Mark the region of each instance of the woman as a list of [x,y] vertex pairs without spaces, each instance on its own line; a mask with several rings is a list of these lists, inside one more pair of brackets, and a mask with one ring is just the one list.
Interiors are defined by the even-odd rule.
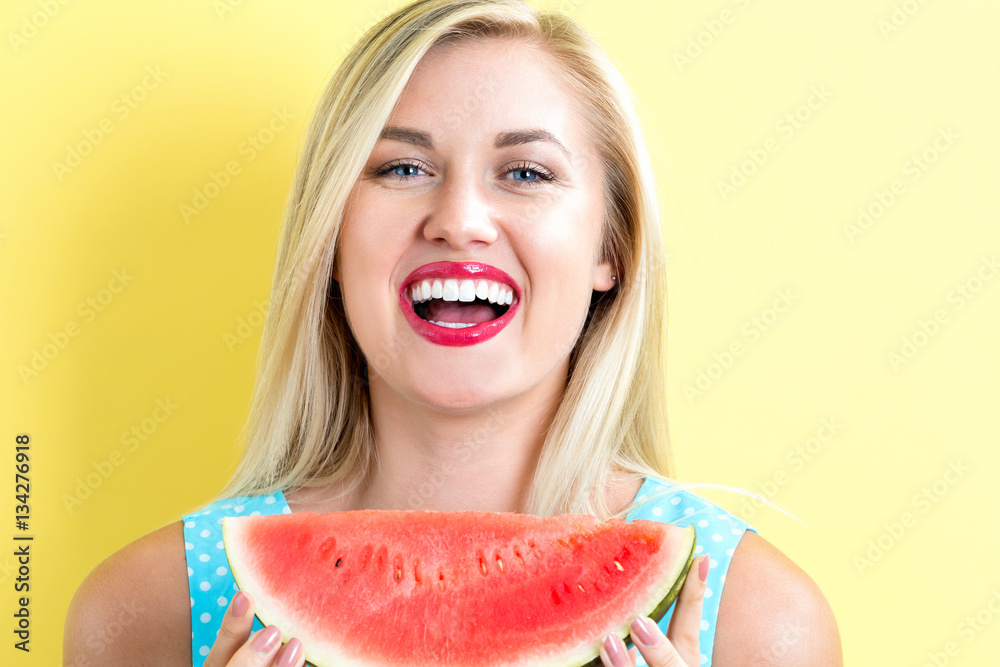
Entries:
[[[627,86],[593,40],[566,16],[538,13],[520,0],[421,0],[395,12],[366,34],[334,75],[313,118],[283,228],[244,455],[228,487],[207,507],[128,546],[95,569],[74,597],[66,625],[66,664],[263,665],[303,665],[303,646],[296,638],[281,646],[277,627],[254,630],[253,600],[233,588],[217,524],[222,515],[367,509],[493,510],[547,515],[571,512],[696,524],[703,548],[675,606],[659,624],[638,618],[631,628],[641,658],[649,665],[840,665],[839,637],[828,604],[808,577],[740,520],[670,482],[663,383],[665,271],[653,176]],[[86,638],[130,602],[141,608],[128,633],[112,646],[90,647]],[[605,666],[634,665],[640,656],[609,636],[601,653]]]

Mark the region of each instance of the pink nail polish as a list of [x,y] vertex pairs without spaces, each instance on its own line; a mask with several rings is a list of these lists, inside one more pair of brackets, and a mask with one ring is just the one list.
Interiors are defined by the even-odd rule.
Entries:
[[296,638],[291,638],[284,648],[278,660],[275,664],[275,667],[291,667],[296,664],[302,653],[302,643]]
[[617,637],[613,635],[609,635],[603,642],[603,648],[613,667],[628,667],[628,661],[621,646]]
[[280,638],[280,633],[277,626],[268,626],[259,633],[250,646],[254,652],[261,654],[265,654],[270,652],[278,642]]
[[247,595],[241,591],[236,593],[232,601],[231,614],[235,617],[242,617],[247,611],[249,604],[249,600]]
[[698,574],[700,581],[704,583],[707,579],[709,569],[710,561],[710,557],[706,555],[702,560],[699,565]]
[[631,624],[632,639],[645,646],[652,646],[656,644],[658,639],[655,633],[654,623],[646,617],[637,617]]

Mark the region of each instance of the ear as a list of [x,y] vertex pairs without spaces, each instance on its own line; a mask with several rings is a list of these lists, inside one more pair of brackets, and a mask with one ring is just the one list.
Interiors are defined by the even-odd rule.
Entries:
[[[594,290],[599,291],[608,291],[619,283],[621,279],[617,274],[613,266],[610,262],[602,262],[595,267],[594,278]],[[612,276],[616,276],[616,280],[612,280]]]

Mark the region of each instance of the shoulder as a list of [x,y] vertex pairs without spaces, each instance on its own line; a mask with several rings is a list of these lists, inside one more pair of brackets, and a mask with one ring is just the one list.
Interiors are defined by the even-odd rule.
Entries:
[[129,665],[191,665],[190,628],[190,599],[188,591],[183,525],[180,520],[157,530],[125,546],[95,567],[81,583],[70,604],[64,630],[64,665],[74,667]]
[[721,597],[713,662],[721,667],[729,665],[760,664],[777,667],[806,664],[821,667],[839,667],[843,665],[840,637],[832,610],[819,588],[808,575],[768,541],[748,530],[743,536],[733,556]]

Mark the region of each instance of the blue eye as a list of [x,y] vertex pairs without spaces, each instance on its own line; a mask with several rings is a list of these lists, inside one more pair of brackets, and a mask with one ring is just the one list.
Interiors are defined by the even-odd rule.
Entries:
[[398,162],[400,163],[390,164],[375,171],[375,176],[382,176],[389,175],[395,178],[404,178],[417,174],[409,173],[405,174],[395,173],[399,170],[420,170],[419,166],[413,163],[407,162]]
[[[403,161],[397,161],[371,171],[375,177],[387,177],[397,180],[403,181],[417,175],[417,172],[423,171],[422,167],[413,162]],[[534,186],[546,181],[554,181],[554,176],[549,172],[543,169],[534,167],[526,163],[521,163],[511,167],[504,172],[504,177],[508,174],[533,175],[535,178],[513,178],[515,182],[529,186]]]
[[525,163],[521,163],[508,169],[505,175],[510,173],[519,174],[533,174],[537,177],[531,179],[523,180],[517,178],[513,179],[517,182],[533,186],[542,182],[554,180],[554,176],[550,173],[541,169],[535,168]]

